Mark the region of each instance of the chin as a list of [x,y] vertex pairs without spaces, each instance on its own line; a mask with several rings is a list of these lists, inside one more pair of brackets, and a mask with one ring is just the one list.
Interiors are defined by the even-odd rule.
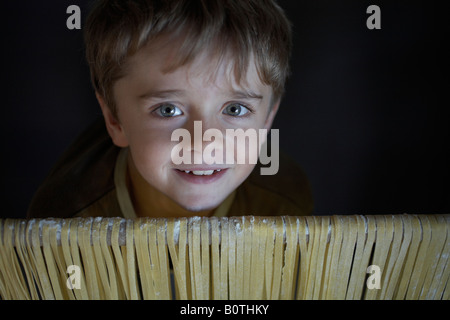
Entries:
[[194,213],[197,213],[203,211],[212,210],[218,207],[221,203],[222,202],[215,204],[192,204],[182,205],[183,208]]
[[204,199],[200,199],[197,201],[192,201],[192,199],[190,199],[186,201],[181,201],[177,203],[186,210],[190,211],[194,214],[198,212],[210,210],[212,210],[218,207],[226,198],[223,199],[219,199],[212,201],[211,200],[205,201]]

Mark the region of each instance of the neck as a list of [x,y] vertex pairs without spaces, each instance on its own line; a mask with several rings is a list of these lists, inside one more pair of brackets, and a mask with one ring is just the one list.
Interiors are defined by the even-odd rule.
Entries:
[[130,195],[137,217],[169,218],[186,217],[199,216],[211,216],[214,210],[208,210],[195,212],[185,209],[152,186],[144,179],[138,171],[133,162],[130,154],[128,157],[128,171],[127,180],[128,188],[130,191]]

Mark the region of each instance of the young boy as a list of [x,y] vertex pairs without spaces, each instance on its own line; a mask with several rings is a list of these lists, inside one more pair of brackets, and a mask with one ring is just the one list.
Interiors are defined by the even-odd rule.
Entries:
[[[115,216],[128,218],[147,217],[229,216],[250,215],[309,215],[312,211],[312,200],[306,177],[294,163],[281,155],[278,173],[264,176],[247,157],[245,163],[233,162],[206,161],[207,155],[231,152],[226,134],[227,130],[255,130],[262,133],[270,129],[279,106],[288,72],[291,43],[290,25],[281,9],[271,0],[173,0],[169,1],[139,0],[134,1],[104,0],[98,2],[88,18],[85,30],[87,58],[96,95],[105,120],[84,132],[61,158],[35,196],[29,208],[28,217]],[[182,129],[194,136],[198,133],[198,123],[202,134],[210,129],[225,136],[223,143],[215,144],[212,154],[204,152],[214,139],[204,139],[200,142],[185,143],[184,156],[195,160],[180,163],[173,161],[181,142],[173,137],[175,130]],[[236,154],[249,147],[249,142],[242,142],[233,147]],[[263,134],[259,146],[267,139]]]

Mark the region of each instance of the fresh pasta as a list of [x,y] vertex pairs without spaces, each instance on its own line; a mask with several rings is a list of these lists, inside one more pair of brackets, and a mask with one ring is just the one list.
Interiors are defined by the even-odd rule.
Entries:
[[424,299],[449,299],[449,215],[404,215],[347,215],[300,217],[257,217],[253,216],[167,219],[157,218],[143,218],[132,220],[117,218],[36,219],[30,220],[0,219],[0,299],[110,300],[125,299],[192,299],[196,300],[209,299]]

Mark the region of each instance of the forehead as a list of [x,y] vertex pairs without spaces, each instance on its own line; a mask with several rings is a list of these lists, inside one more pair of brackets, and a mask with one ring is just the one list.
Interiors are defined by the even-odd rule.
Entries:
[[161,39],[146,45],[135,54],[127,59],[124,70],[123,80],[135,81],[144,84],[151,84],[161,86],[170,86],[172,82],[183,83],[186,85],[193,85],[204,86],[213,84],[222,88],[244,88],[250,90],[264,91],[272,94],[272,87],[263,83],[259,75],[257,66],[253,55],[248,56],[247,65],[243,66],[238,66],[236,57],[232,50],[229,50],[223,54],[215,52],[213,46],[204,49],[192,59],[186,61],[181,53],[180,42],[171,42],[166,39]]

